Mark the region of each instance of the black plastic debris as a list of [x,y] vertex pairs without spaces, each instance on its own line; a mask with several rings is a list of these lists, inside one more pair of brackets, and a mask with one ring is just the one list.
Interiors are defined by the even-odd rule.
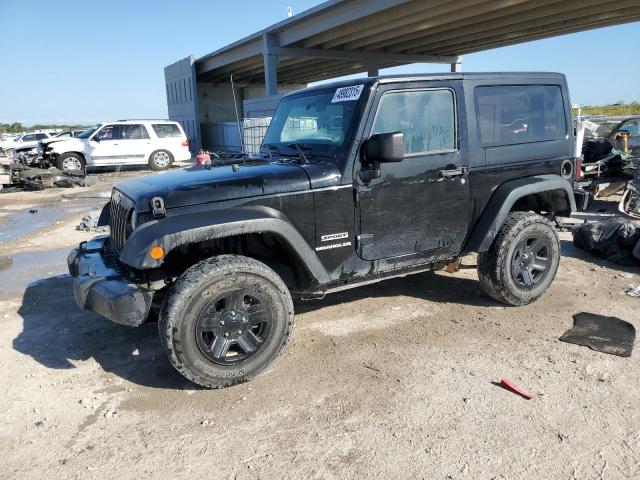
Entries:
[[640,241],[640,228],[638,224],[623,218],[617,217],[607,220],[585,223],[573,230],[573,241],[575,246],[618,264],[630,266],[638,265],[640,262],[633,253]]
[[574,323],[573,327],[566,332],[560,337],[560,341],[589,347],[593,350],[613,355],[630,358],[635,340],[635,330],[634,326],[627,322],[618,318],[583,312],[573,315]]

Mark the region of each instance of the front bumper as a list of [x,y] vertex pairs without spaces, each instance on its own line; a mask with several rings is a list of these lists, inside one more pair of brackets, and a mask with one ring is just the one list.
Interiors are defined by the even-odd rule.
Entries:
[[139,286],[129,280],[115,267],[109,266],[105,260],[105,244],[108,236],[99,236],[81,244],[69,254],[67,262],[70,274],[73,279],[74,294],[76,301],[80,308],[98,313],[116,323],[129,326],[139,326],[147,319],[151,307],[154,291]]

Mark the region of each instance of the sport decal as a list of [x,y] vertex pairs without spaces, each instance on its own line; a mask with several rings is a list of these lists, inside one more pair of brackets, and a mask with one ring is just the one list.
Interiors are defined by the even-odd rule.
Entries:
[[342,233],[330,234],[321,236],[321,242],[323,242],[348,238],[349,235],[347,231]]

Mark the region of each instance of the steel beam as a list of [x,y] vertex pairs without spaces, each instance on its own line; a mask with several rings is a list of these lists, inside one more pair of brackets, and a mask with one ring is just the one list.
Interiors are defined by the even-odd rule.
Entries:
[[449,64],[458,62],[458,57],[449,55],[444,56],[436,55],[422,55],[364,51],[353,51],[290,47],[279,47],[274,49],[278,54],[284,57],[299,57],[318,58],[337,59],[354,60],[372,62],[384,62],[388,61],[402,63],[440,63]]

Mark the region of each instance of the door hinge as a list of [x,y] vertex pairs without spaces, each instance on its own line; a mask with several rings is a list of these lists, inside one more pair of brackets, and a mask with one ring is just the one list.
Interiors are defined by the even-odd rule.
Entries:
[[367,195],[369,195],[371,191],[371,189],[366,187],[358,187],[354,188],[354,202],[357,204],[361,199]]
[[368,233],[367,234],[363,234],[357,235],[356,240],[356,248],[359,249],[371,244],[374,243],[374,234]]

